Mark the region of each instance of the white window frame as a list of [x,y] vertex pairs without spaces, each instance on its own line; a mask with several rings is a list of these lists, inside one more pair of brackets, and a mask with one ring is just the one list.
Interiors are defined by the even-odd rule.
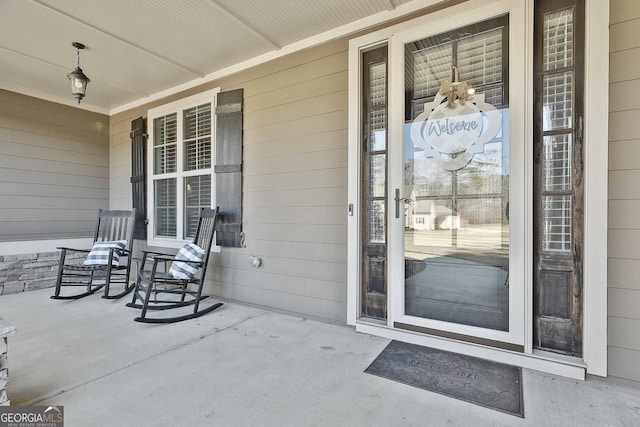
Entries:
[[[210,173],[211,177],[211,207],[216,206],[215,187],[215,175],[214,171],[215,159],[215,127],[217,94],[221,91],[219,87],[211,90],[188,97],[157,107],[148,110],[147,114],[149,135],[147,141],[147,209],[149,222],[148,226],[149,233],[148,244],[152,246],[178,248],[192,240],[183,238],[184,232],[184,178],[191,176],[197,176]],[[202,104],[211,102],[211,139],[211,168],[189,171],[183,171],[183,111]],[[154,170],[154,120],[176,112],[177,118],[177,171],[175,172],[155,175]],[[176,237],[157,236],[155,225],[155,195],[154,184],[157,179],[177,178],[176,199]]]

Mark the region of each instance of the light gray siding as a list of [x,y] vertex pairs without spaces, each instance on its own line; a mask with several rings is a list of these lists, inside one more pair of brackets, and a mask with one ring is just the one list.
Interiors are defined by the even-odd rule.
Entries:
[[[344,322],[346,313],[346,289],[347,77],[347,41],[339,40],[289,56],[112,117],[110,199],[113,208],[131,207],[129,130],[131,119],[146,115],[149,108],[219,86],[223,90],[241,88],[245,90],[243,221],[247,247],[243,249],[222,249],[222,253],[213,257],[207,292],[219,296]],[[640,334],[640,227],[640,120],[640,102],[634,95],[640,88],[640,14],[640,3],[635,0],[611,0],[609,181],[608,350],[610,375],[640,381]],[[263,266],[257,269],[250,266],[249,256],[253,254],[263,258]]]
[[610,56],[609,180],[608,305],[608,375],[640,381],[640,311],[640,108],[640,101],[636,95],[640,87],[640,4],[637,0],[611,0]]
[[[127,208],[131,207],[129,124],[134,118],[147,115],[147,109],[219,86],[222,91],[244,88],[243,227],[246,237],[246,249],[223,248],[221,253],[213,256],[212,267],[208,272],[207,292],[218,296],[339,321],[346,321],[347,269],[347,40],[340,40],[309,49],[183,93],[112,117],[110,199],[112,208]],[[263,267],[255,268],[250,265],[250,255],[260,256],[263,260]]]
[[11,241],[85,237],[90,236],[93,231],[97,208],[108,208],[109,144],[109,117],[7,91],[0,89],[0,241]]

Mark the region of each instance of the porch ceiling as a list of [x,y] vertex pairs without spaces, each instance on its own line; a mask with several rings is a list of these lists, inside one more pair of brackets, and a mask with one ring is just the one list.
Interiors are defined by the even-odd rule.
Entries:
[[66,75],[76,66],[76,52],[71,43],[78,40],[88,46],[80,55],[81,66],[91,80],[81,108],[107,113],[182,85],[188,86],[209,80],[243,62],[265,59],[326,40],[331,35],[344,35],[446,0],[271,0],[265,1],[239,0],[0,0],[0,88],[75,106]]

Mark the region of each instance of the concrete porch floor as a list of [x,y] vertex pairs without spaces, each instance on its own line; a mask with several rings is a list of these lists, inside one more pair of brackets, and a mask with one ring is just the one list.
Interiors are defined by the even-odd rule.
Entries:
[[12,405],[64,405],[66,426],[439,426],[640,426],[640,383],[592,377],[583,382],[523,369],[525,415],[524,419],[363,373],[365,369],[387,344],[389,340],[357,333],[350,327],[319,322],[232,303],[198,319],[169,325],[135,324],[136,310],[123,306],[129,299],[108,302],[96,295],[72,302],[50,300],[51,288],[0,297],[0,316],[16,325],[17,333],[9,338],[9,379],[8,394]]

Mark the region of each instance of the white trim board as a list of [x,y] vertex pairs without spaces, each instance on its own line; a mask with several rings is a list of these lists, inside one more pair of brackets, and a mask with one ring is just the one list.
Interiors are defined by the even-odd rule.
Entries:
[[17,255],[52,252],[56,252],[58,247],[69,247],[81,249],[90,249],[93,241],[93,238],[77,238],[75,239],[63,239],[41,240],[26,241],[0,242],[0,256]]
[[585,156],[585,175],[584,268],[584,333],[583,337],[584,355],[588,373],[607,377],[607,306],[608,202],[608,147],[609,53],[609,0],[586,0],[585,17],[586,21],[585,32],[585,139],[586,143]]

